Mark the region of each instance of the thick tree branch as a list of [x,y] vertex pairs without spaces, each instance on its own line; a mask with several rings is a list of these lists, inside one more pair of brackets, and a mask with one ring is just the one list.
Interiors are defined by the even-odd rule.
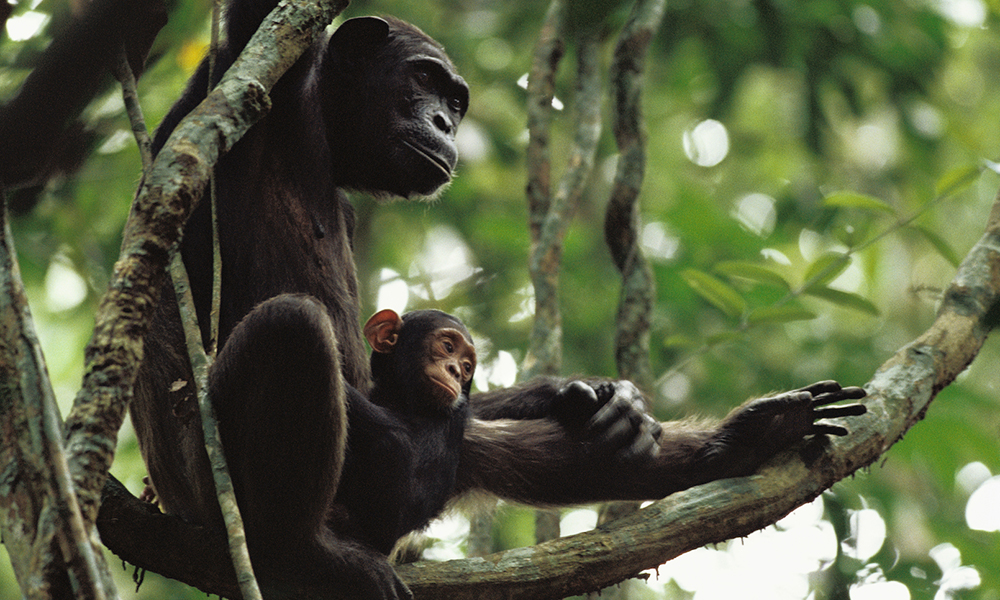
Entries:
[[[14,98],[0,109],[0,184],[9,189],[41,183],[53,173],[78,167],[85,153],[80,144],[79,131],[70,125],[104,86],[107,70],[113,67],[119,53],[126,53],[132,74],[137,78],[141,74],[146,55],[160,29],[166,22],[166,12],[160,0],[94,0],[80,5],[84,9],[51,43]],[[5,2],[0,1],[0,6],[10,6]]]
[[237,599],[241,597],[224,530],[192,525],[175,516],[162,514],[154,505],[137,499],[115,477],[110,477],[103,490],[101,507],[97,523],[102,542],[122,559],[139,568],[147,570],[184,582],[205,592],[225,598]]
[[[96,539],[89,535],[92,525],[81,511],[63,438],[62,424],[22,285],[4,205],[2,257],[0,261],[0,319],[3,323],[0,358],[4,380],[0,409],[4,443],[0,451],[0,464],[8,465],[7,477],[11,483],[0,495],[4,543],[11,549],[12,565],[24,596],[35,598],[115,598],[114,586]],[[14,99],[0,110],[0,187],[21,185],[45,179],[52,171],[63,169],[67,144],[73,136],[71,122],[98,91],[109,67],[115,68],[115,57],[122,57],[117,69],[134,84],[135,74],[141,72],[146,53],[167,16],[160,1],[125,2],[100,0],[89,4],[51,44]],[[134,69],[127,63],[126,54],[134,60]]]
[[113,594],[113,585],[99,549],[88,536],[70,477],[66,454],[63,449],[61,422],[20,275],[5,207],[0,206],[0,341],[0,429],[3,443],[0,447],[0,464],[17,467],[17,477],[10,473],[0,495],[0,536],[9,550],[17,579],[26,597],[69,597],[101,599]]

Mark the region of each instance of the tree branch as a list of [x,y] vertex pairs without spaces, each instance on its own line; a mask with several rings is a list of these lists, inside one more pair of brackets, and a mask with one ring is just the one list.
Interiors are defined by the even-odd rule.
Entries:
[[527,157],[528,185],[526,189],[530,238],[529,271],[534,290],[535,312],[527,352],[523,362],[521,377],[528,379],[537,375],[558,373],[561,365],[561,321],[558,303],[558,246],[556,264],[544,263],[545,258],[551,258],[553,243],[559,245],[559,240],[544,239],[544,233],[552,211],[551,180],[551,159],[549,145],[556,70],[565,52],[565,6],[561,0],[553,0],[550,5],[535,48],[528,80],[527,100],[529,141],[526,153]]
[[649,343],[652,308],[655,301],[655,285],[651,268],[642,253],[639,243],[640,224],[638,198],[643,180],[646,160],[645,149],[646,138],[643,125],[641,101],[644,62],[649,45],[662,19],[666,0],[649,0],[636,3],[616,46],[611,71],[614,122],[613,128],[620,153],[613,187],[606,212],[605,238],[613,259],[622,275],[622,287],[616,322],[615,355],[620,377],[633,381],[648,393],[652,392],[653,377],[649,361]]
[[0,429],[3,433],[0,464],[17,466],[18,472],[0,496],[0,510],[3,542],[10,550],[14,571],[25,596],[69,597],[102,599],[114,592],[103,556],[88,535],[70,477],[66,454],[62,446],[62,426],[41,348],[36,334],[17,262],[5,206],[0,206],[0,340]]
[[[574,112],[575,133],[566,168],[554,195],[550,195],[551,166],[548,147],[556,69],[564,52],[563,38],[566,31],[566,8],[562,0],[554,0],[551,4],[536,47],[528,85],[529,129],[528,165],[529,175],[527,194],[531,240],[529,263],[529,273],[534,287],[535,311],[532,329],[521,375],[525,380],[540,375],[556,375],[561,370],[562,356],[561,311],[559,301],[559,278],[563,241],[573,214],[592,170],[601,128],[600,109],[601,79],[599,69],[598,37],[594,31],[577,31],[577,73]],[[542,541],[559,536],[559,515],[557,511],[539,511],[536,515],[536,539]]]
[[[601,80],[599,68],[599,41],[595,31],[578,31],[576,36],[577,56],[577,73],[574,103],[574,136],[565,170],[552,197],[541,197],[542,191],[547,191],[550,168],[546,149],[544,156],[529,156],[529,160],[544,160],[546,164],[529,166],[533,173],[528,188],[529,220],[531,235],[529,269],[535,292],[535,315],[523,372],[525,378],[546,374],[557,374],[561,367],[561,317],[559,303],[559,271],[564,239],[571,220],[592,170],[601,128]],[[539,110],[544,102],[548,104],[543,123],[540,117],[529,119],[530,146],[547,145],[549,120],[551,110],[553,69],[561,52],[561,45],[548,41],[546,31],[561,38],[565,28],[565,7],[557,0],[552,5],[539,43],[541,56],[537,57],[529,81],[529,87],[536,95],[528,102]],[[533,79],[543,80],[541,84],[530,84]]]

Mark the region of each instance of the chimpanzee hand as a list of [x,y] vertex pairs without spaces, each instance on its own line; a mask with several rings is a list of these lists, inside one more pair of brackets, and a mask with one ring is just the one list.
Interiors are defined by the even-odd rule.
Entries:
[[148,474],[141,479],[144,484],[144,488],[140,493],[138,497],[141,501],[153,504],[157,504],[157,495]]
[[752,400],[735,410],[720,424],[712,441],[709,453],[716,455],[724,454],[739,464],[757,463],[748,468],[752,470],[765,460],[796,443],[807,435],[847,435],[848,430],[842,426],[815,422],[819,419],[863,415],[867,410],[863,404],[851,404],[829,407],[825,405],[844,400],[863,398],[867,393],[859,387],[842,388],[836,381],[822,381],[800,389],[775,396]]
[[[359,588],[355,588],[356,598],[368,598],[384,600],[413,600],[413,595],[410,590],[397,575],[391,565],[386,563],[380,567],[380,573],[368,573],[375,578],[369,582],[374,584],[374,589],[370,590],[370,595],[364,595]],[[359,587],[368,587],[364,585]]]
[[552,414],[563,425],[583,436],[601,451],[625,460],[642,460],[654,458],[661,448],[657,442],[662,429],[660,424],[649,412],[643,395],[635,385],[627,381],[610,381],[586,382],[577,380],[567,384],[558,393],[553,403]]
[[[371,549],[342,538],[335,541],[330,539],[325,545],[334,551],[326,554],[330,564],[320,565],[320,569],[310,574],[326,584],[333,590],[338,590],[346,594],[335,596],[360,600],[413,600],[413,594],[397,574],[385,556]],[[295,572],[291,567],[285,566],[286,571],[281,577],[286,577],[288,572]]]

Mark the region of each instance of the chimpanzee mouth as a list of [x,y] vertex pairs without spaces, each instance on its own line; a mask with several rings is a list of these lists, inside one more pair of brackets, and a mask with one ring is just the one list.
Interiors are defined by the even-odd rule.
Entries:
[[434,394],[437,399],[445,406],[449,405],[458,399],[461,395],[462,390],[460,385],[452,380],[445,380],[435,377],[430,377],[431,381],[435,387]]
[[432,164],[442,171],[446,179],[450,181],[452,174],[452,167],[441,157],[431,151],[418,146],[406,140],[401,140],[403,144],[410,148],[419,155],[425,158]]

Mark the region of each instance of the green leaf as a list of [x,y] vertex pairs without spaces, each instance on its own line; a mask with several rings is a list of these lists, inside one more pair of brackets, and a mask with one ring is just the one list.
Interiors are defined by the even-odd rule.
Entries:
[[808,284],[809,288],[820,287],[824,286],[844,272],[850,264],[851,259],[850,255],[839,252],[826,252],[808,267],[804,276],[804,281]]
[[938,197],[953,195],[963,190],[974,182],[979,176],[982,168],[978,165],[969,165],[960,167],[951,170],[939,179],[936,185],[936,193]]
[[714,267],[715,271],[730,277],[738,277],[765,284],[772,285],[786,289],[790,289],[789,283],[776,271],[757,263],[746,261],[723,261],[718,263]]
[[725,331],[706,337],[706,343],[711,346],[717,346],[721,344],[725,344],[739,339],[743,335],[739,332],[731,331]]
[[853,208],[871,212],[879,212],[895,214],[896,210],[891,205],[880,199],[868,195],[852,192],[836,192],[824,198],[824,204],[833,207],[838,207]]
[[914,229],[921,233],[938,252],[944,258],[956,268],[960,263],[961,259],[957,252],[939,235],[922,225],[911,225]]
[[694,340],[687,336],[678,334],[679,335],[673,335],[666,337],[663,341],[663,348],[680,349],[694,347],[696,344]]
[[857,294],[827,287],[816,287],[805,290],[805,293],[815,297],[823,299],[843,307],[863,312],[876,317],[880,315],[880,312],[874,304],[867,299]]
[[818,316],[813,312],[799,306],[786,305],[782,306],[762,307],[754,310],[749,314],[748,319],[749,323],[753,324],[774,323],[781,323],[810,320],[814,319]]
[[743,314],[746,309],[746,302],[736,290],[717,278],[704,272],[693,269],[686,269],[681,274],[684,279],[693,290],[704,299],[729,316],[738,317]]

